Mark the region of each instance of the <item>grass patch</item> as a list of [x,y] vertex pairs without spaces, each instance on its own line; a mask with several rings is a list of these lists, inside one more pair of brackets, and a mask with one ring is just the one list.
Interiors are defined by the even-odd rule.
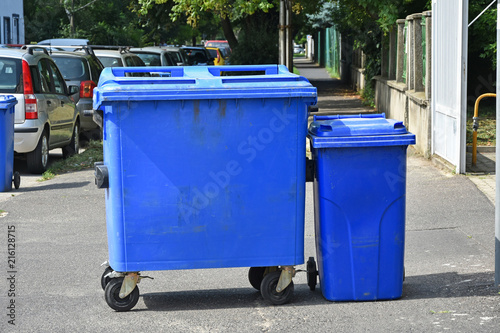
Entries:
[[102,141],[90,141],[87,147],[85,147],[85,151],[80,154],[72,156],[69,158],[57,162],[52,164],[42,175],[42,178],[38,181],[43,181],[48,180],[53,178],[57,175],[73,171],[78,171],[86,169],[93,168],[95,162],[103,161],[103,156]]
[[300,71],[297,69],[298,68],[294,66],[293,69],[293,74],[300,75]]

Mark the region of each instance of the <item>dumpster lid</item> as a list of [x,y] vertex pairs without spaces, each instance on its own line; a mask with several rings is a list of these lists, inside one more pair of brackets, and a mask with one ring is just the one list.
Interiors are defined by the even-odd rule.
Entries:
[[360,114],[358,115],[342,115],[320,116],[314,116],[314,120],[309,127],[309,133],[313,143],[313,148],[340,147],[371,146],[406,145],[415,143],[415,136],[411,133],[409,133],[401,121],[385,118],[385,114]]
[[100,77],[98,85],[94,90],[94,109],[99,109],[103,103],[122,101],[139,101],[221,99],[259,98],[294,98],[299,97],[309,99],[308,103],[312,105],[316,104],[317,96],[316,88],[312,86],[306,78],[289,72],[284,65],[249,65],[247,66],[223,66],[149,67],[109,67],[104,69]]
[[16,104],[17,104],[17,98],[12,95],[0,95],[0,109],[7,109],[11,107]]

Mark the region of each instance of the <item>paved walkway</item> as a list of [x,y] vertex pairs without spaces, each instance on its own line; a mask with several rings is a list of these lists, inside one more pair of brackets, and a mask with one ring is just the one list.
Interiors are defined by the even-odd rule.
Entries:
[[[305,58],[295,58],[294,63],[301,75],[307,78],[318,90],[318,103],[319,113],[324,114],[372,113],[377,110],[364,105],[358,94],[338,79],[331,78],[327,71],[311,61]],[[477,157],[477,164],[472,166],[472,156],[471,152],[467,152],[467,176],[486,196],[492,204],[495,204],[496,179],[495,174],[495,152],[490,149],[483,150],[479,149]]]

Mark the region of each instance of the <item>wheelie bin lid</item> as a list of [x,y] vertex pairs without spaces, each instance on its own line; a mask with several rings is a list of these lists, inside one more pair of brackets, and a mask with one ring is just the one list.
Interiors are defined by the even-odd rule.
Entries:
[[104,69],[100,77],[98,85],[94,90],[93,106],[95,110],[99,109],[103,103],[110,102],[133,101],[188,100],[258,98],[294,98],[298,97],[311,99],[308,103],[315,104],[317,99],[317,90],[306,78],[289,72],[285,65],[248,65],[246,66],[211,66],[137,67],[109,67]]
[[415,135],[409,132],[401,121],[385,118],[385,114],[360,114],[358,115],[340,115],[314,116],[314,120],[309,127],[309,136],[312,142],[313,148],[331,148],[354,147],[393,146],[415,144]]
[[6,110],[17,104],[17,99],[12,95],[0,95],[0,110]]

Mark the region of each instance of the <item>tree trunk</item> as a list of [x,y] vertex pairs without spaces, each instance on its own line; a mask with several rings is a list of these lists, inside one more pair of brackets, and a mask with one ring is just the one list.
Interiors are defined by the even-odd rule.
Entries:
[[229,16],[221,16],[221,22],[224,34],[229,45],[231,49],[233,49],[237,47],[238,43],[231,23],[228,17]]

